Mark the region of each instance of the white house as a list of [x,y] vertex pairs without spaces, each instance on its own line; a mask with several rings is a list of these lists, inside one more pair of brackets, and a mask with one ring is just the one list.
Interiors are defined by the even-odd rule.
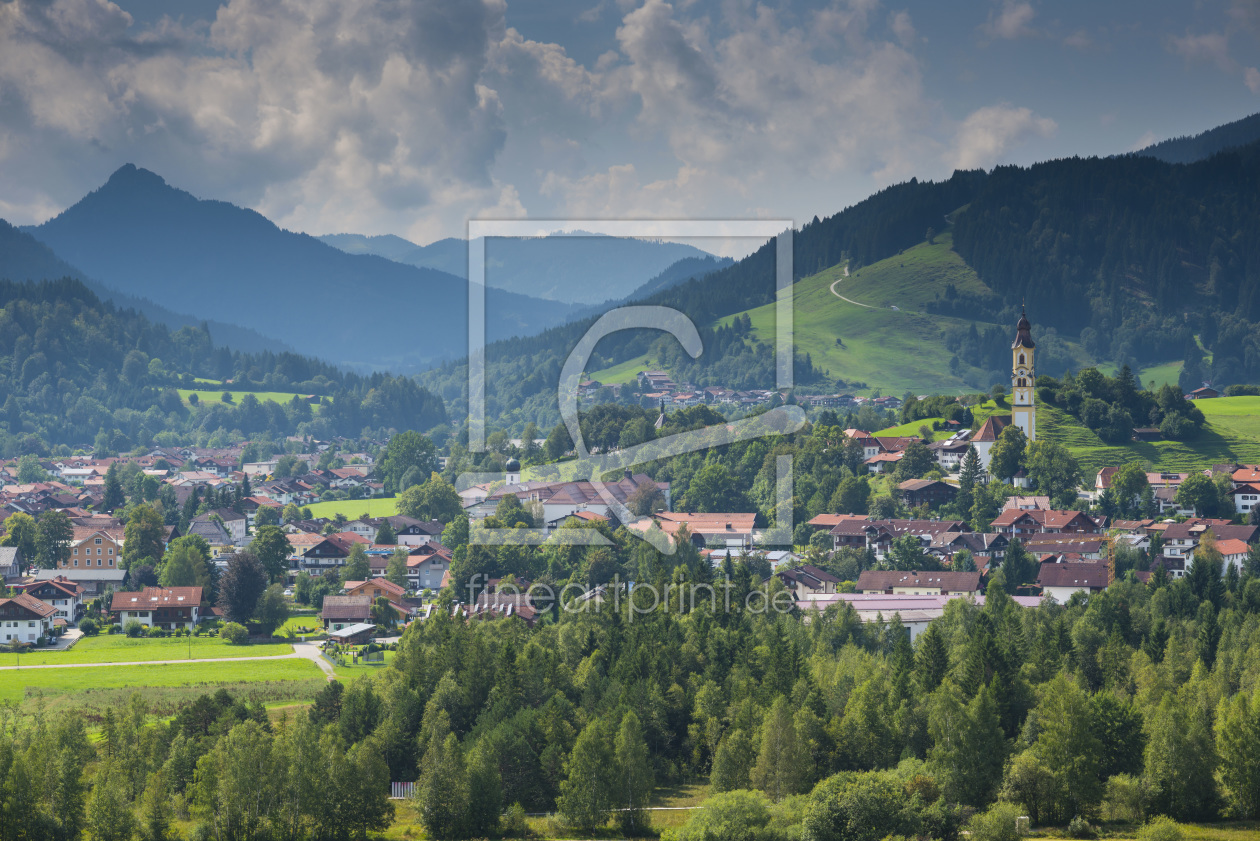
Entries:
[[142,592],[114,592],[110,610],[118,624],[125,626],[133,620],[146,627],[154,626],[170,630],[181,629],[192,629],[200,622],[203,587],[184,587],[162,588],[146,587]]
[[12,598],[0,598],[0,641],[7,643],[14,643],[18,642],[35,644],[51,635],[56,610],[24,592]]

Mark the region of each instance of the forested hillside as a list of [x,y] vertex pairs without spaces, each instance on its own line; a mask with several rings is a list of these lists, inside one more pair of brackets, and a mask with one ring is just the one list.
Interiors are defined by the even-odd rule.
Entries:
[[[131,310],[121,310],[103,302],[76,280],[36,283],[0,282],[0,450],[8,458],[18,452],[48,453],[54,447],[81,447],[95,440],[113,451],[158,442],[227,441],[232,434],[285,436],[301,430],[324,437],[336,434],[357,435],[365,428],[431,428],[447,421],[441,401],[408,379],[378,375],[363,377],[346,373],[327,363],[290,353],[244,354],[215,344],[207,328],[184,327],[174,333]],[[234,405],[186,406],[175,388],[192,386],[197,376],[217,381],[231,379],[240,399]],[[317,411],[300,398],[284,406],[241,393],[252,390],[290,391],[323,395],[329,403]]]
[[1208,158],[1222,151],[1254,143],[1260,139],[1260,114],[1254,114],[1236,121],[1222,125],[1196,135],[1173,138],[1156,143],[1137,151],[1134,155],[1152,157],[1170,163],[1190,163]]

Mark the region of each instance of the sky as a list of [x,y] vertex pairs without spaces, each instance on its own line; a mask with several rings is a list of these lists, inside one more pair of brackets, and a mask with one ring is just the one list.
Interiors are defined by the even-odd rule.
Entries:
[[[126,162],[147,168],[193,194],[254,208],[288,230],[400,235],[421,244],[464,233],[468,219],[790,219],[797,225],[836,212],[895,182],[948,177],[955,168],[982,168],[1068,156],[1109,155],[1260,112],[1260,0],[975,0],[971,2],[848,0],[762,4],[745,0],[227,0],[52,0],[0,0],[0,216],[15,224],[39,223],[71,205]],[[709,249],[736,256],[749,248],[726,240]]]

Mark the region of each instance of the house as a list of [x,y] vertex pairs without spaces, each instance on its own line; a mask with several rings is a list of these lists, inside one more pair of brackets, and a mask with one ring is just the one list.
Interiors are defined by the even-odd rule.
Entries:
[[[441,551],[436,551],[409,557],[407,567],[408,584],[414,591],[420,591],[425,589],[436,590],[443,586],[443,575],[450,569],[451,557],[445,549]],[[441,549],[437,544],[428,544]]]
[[[350,542],[339,535],[330,535],[318,539],[310,544],[300,555],[298,562],[298,566],[301,570],[319,574],[326,570],[336,568],[345,564],[350,552]],[[294,538],[300,535],[289,535],[291,546]]]
[[51,636],[56,612],[54,608],[26,593],[20,593],[12,598],[0,598],[0,641],[10,644],[17,643],[37,644]]
[[850,514],[819,514],[808,521],[808,525],[816,531],[825,531],[829,532],[841,523],[855,520],[864,522],[868,519],[866,515]]
[[992,521],[992,528],[996,531],[1016,536],[1032,534],[1096,534],[1101,533],[1100,525],[1095,519],[1079,511],[1062,511],[1039,509],[1027,509],[1009,508],[1000,512],[997,518]]
[[1221,554],[1223,559],[1222,574],[1226,572],[1232,563],[1240,573],[1249,555],[1249,546],[1245,541],[1235,538],[1217,540],[1216,547]]
[[219,508],[194,517],[190,524],[189,532],[193,533],[192,525],[201,522],[212,522],[215,517],[222,521],[222,526],[229,538],[229,545],[243,546],[247,543],[248,519],[246,515],[231,509]]
[[92,567],[97,568],[117,568],[121,561],[124,539],[124,530],[122,526],[91,527],[74,527],[70,548],[70,559],[59,562],[58,569],[67,570]]
[[419,546],[439,541],[444,528],[443,524],[437,520],[424,521],[400,515],[394,515],[383,519],[389,522],[396,534],[398,543],[408,546]]
[[934,508],[953,500],[957,493],[959,488],[939,480],[917,479],[900,482],[898,489],[906,506],[910,508],[916,508],[923,506]]
[[0,584],[6,584],[19,580],[22,576],[22,572],[25,562],[21,555],[20,547],[0,547]]
[[36,581],[51,580],[58,577],[63,577],[83,588],[82,599],[89,600],[100,596],[112,589],[117,590],[123,586],[127,576],[127,570],[115,567],[99,569],[41,569],[36,571]]
[[1211,524],[1200,521],[1192,520],[1182,523],[1170,523],[1163,532],[1163,554],[1165,558],[1180,560],[1184,563],[1184,568],[1188,570],[1193,564],[1193,554],[1205,533],[1210,530],[1218,542],[1233,540],[1238,540],[1246,544],[1255,543],[1260,536],[1260,527],[1247,525],[1231,525]]
[[84,588],[63,576],[58,576],[51,579],[36,582],[22,586],[21,590],[54,609],[54,619],[61,619],[68,623],[77,622],[84,610],[83,601]]
[[682,526],[686,526],[693,544],[701,548],[711,544],[732,548],[751,548],[753,544],[753,531],[756,513],[703,513],[661,512],[654,517],[662,530],[672,538],[679,532]]
[[800,566],[779,571],[774,574],[793,595],[797,601],[817,595],[835,594],[839,579],[835,576],[808,563]]
[[601,492],[605,493],[624,506],[634,494],[644,489],[658,491],[664,500],[666,510],[670,509],[670,486],[668,482],[659,483],[644,474],[632,474],[628,469],[619,480],[600,483],[600,488],[590,481],[550,482],[523,482],[507,484],[489,492],[480,502],[465,503],[467,512],[472,519],[482,519],[493,514],[500,500],[507,495],[515,495],[524,505],[541,504],[543,523],[551,523],[582,510],[588,510],[603,516],[611,516],[611,508]]
[[354,596],[366,595],[374,600],[379,597],[384,597],[397,605],[402,605],[402,600],[406,594],[406,589],[383,578],[375,578],[364,581],[347,581],[344,586],[345,595]]
[[987,471],[989,467],[991,450],[1003,431],[1011,422],[1011,416],[1005,416],[991,415],[971,439],[971,442],[975,447],[982,467]]
[[861,573],[855,587],[856,592],[874,594],[927,595],[978,594],[982,593],[980,572],[942,571],[920,571],[866,570]]
[[472,607],[464,611],[468,619],[487,619],[517,617],[523,620],[528,627],[533,627],[538,620],[539,612],[533,605],[532,598],[528,593],[504,593],[484,591],[480,594]]
[[372,597],[367,595],[346,595],[342,596],[325,596],[320,616],[325,631],[336,631],[357,624],[375,624],[372,618]]
[[190,522],[188,531],[189,535],[201,536],[209,546],[212,557],[217,557],[221,554],[233,550],[237,543],[223,526],[214,519],[200,519]]
[[895,452],[881,452],[868,458],[864,461],[869,473],[890,473],[896,468],[897,464],[904,456],[904,452],[899,451]]
[[871,521],[865,524],[866,538],[866,547],[871,549],[879,560],[886,556],[894,540],[905,535],[912,535],[918,538],[925,549],[930,545],[935,534],[951,532],[961,532],[963,528],[962,520],[938,520],[892,519]]
[[1139,428],[1134,428],[1132,434],[1133,440],[1144,442],[1150,442],[1162,440],[1162,434],[1158,427],[1141,427]]
[[1009,544],[1009,535],[998,533],[983,533],[952,531],[942,531],[931,535],[929,544],[925,549],[926,553],[952,564],[954,555],[961,550],[966,549],[971,553],[978,569],[985,570],[995,561],[1000,562]]
[[1036,584],[1042,588],[1043,597],[1049,598],[1058,603],[1063,603],[1069,600],[1073,594],[1078,592],[1093,593],[1105,590],[1109,582],[1110,572],[1106,564],[1068,563],[1047,563],[1041,565]]
[[1209,385],[1205,385],[1186,394],[1185,398],[1191,400],[1211,399],[1220,397],[1221,393]]
[[329,638],[340,645],[362,645],[370,642],[376,631],[376,626],[368,623],[352,624],[333,631],[328,634]]
[[1048,496],[1012,496],[1007,499],[1002,508],[1003,511],[1010,509],[1025,510],[1051,510],[1050,500]]
[[134,620],[144,626],[161,628],[170,630],[195,628],[201,618],[202,587],[170,587],[169,588],[147,587],[139,592],[115,592],[111,601],[110,612],[114,614],[116,622],[124,626]]

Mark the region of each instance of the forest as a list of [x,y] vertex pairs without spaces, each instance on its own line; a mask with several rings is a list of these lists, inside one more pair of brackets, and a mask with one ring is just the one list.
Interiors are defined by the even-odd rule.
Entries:
[[[410,379],[379,374],[367,377],[346,373],[326,363],[291,353],[240,353],[214,344],[207,328],[184,327],[174,333],[139,314],[102,302],[77,280],[30,283],[0,282],[0,455],[64,453],[95,441],[109,452],[159,444],[227,442],[265,433],[278,437],[293,434],[358,436],[364,429],[376,430],[439,427],[448,420],[442,402]],[[229,404],[186,405],[176,389],[204,386],[194,380],[230,381],[238,399]],[[300,397],[283,404],[255,399],[249,390],[306,392],[322,398],[318,411]]]
[[704,598],[652,609],[647,586],[614,606],[555,605],[531,628],[518,618],[468,622],[442,610],[408,628],[392,662],[379,674],[326,685],[309,708],[275,719],[239,698],[210,693],[165,719],[147,715],[142,697],[107,713],[90,738],[82,717],[6,712],[0,730],[0,839],[113,839],[177,837],[174,818],[195,839],[351,839],[388,826],[393,808],[384,798],[390,781],[416,781],[413,808],[432,839],[519,833],[526,812],[551,812],[566,831],[645,833],[652,819],[645,808],[659,787],[707,782],[710,807],[665,835],[680,840],[708,838],[724,821],[751,834],[720,837],[854,841],[923,837],[954,841],[965,828],[983,840],[1014,837],[1014,815],[1028,815],[1034,827],[1068,825],[1083,838],[1102,820],[1140,824],[1160,814],[1183,822],[1255,817],[1260,798],[1260,709],[1253,700],[1260,671],[1260,578],[1254,565],[1224,578],[1210,542],[1200,549],[1191,577],[1143,584],[1126,575],[1099,594],[1025,609],[1007,596],[998,570],[981,605],[958,598],[914,641],[897,616],[865,625],[847,605],[808,615],[759,608],[779,588],[743,558],[715,570],[685,546],[671,557],[620,531],[610,547],[574,548],[557,539],[536,551],[579,576],[611,560],[656,586],[731,581],[730,607]]

